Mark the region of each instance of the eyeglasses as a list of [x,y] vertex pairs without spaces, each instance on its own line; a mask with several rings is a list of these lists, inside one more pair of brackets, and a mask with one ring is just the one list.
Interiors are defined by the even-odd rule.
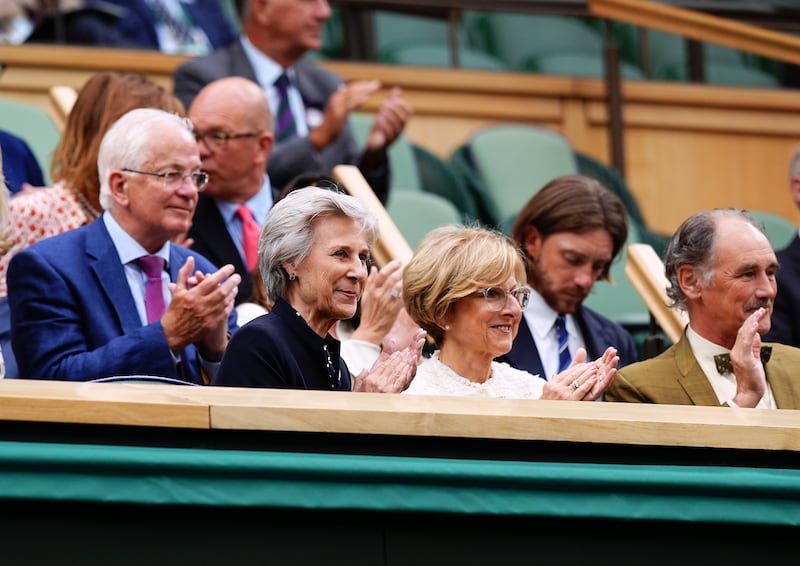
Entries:
[[526,308],[529,302],[531,292],[529,288],[525,287],[517,287],[509,291],[499,287],[492,287],[478,290],[475,294],[483,296],[488,307],[494,311],[500,311],[506,306],[508,294],[513,296],[517,301],[522,309]]
[[243,138],[250,138],[258,136],[262,132],[254,132],[231,133],[219,132],[211,132],[203,134],[197,132],[193,133],[197,143],[204,142],[209,149],[215,150],[226,146],[229,140]]
[[161,173],[144,171],[127,168],[123,168],[122,171],[130,173],[139,174],[161,178],[165,186],[174,188],[180,185],[185,178],[190,178],[193,184],[198,191],[203,191],[209,180],[209,175],[205,172],[198,172],[186,173],[175,171],[170,171]]

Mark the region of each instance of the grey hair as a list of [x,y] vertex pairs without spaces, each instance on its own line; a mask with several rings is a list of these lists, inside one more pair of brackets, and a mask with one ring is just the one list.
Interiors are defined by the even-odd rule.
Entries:
[[112,170],[119,169],[124,167],[139,168],[147,161],[153,157],[152,152],[147,148],[153,139],[153,128],[157,126],[175,126],[185,129],[192,135],[193,129],[190,121],[176,114],[153,108],[136,108],[124,114],[111,125],[103,137],[98,152],[98,172],[100,184],[99,202],[104,210],[109,210],[114,202],[109,183],[109,176]]
[[764,233],[763,226],[744,210],[732,208],[721,208],[694,214],[682,223],[670,240],[664,252],[664,264],[665,272],[668,282],[666,293],[671,302],[670,306],[676,307],[682,310],[686,310],[686,297],[678,282],[678,271],[681,266],[688,265],[699,269],[704,284],[709,286],[714,274],[713,268],[716,240],[716,219],[723,217],[738,217],[757,228],[760,232]]
[[794,150],[789,163],[789,179],[791,180],[800,175],[800,146]]
[[376,217],[357,199],[349,195],[328,189],[316,187],[307,187],[291,192],[281,200],[270,210],[262,230],[258,246],[259,268],[265,287],[268,302],[272,305],[280,298],[285,296],[288,280],[288,274],[284,268],[284,264],[298,265],[310,254],[313,241],[312,222],[320,216],[335,215],[352,218],[362,225],[368,246],[372,248],[378,237],[378,222]]

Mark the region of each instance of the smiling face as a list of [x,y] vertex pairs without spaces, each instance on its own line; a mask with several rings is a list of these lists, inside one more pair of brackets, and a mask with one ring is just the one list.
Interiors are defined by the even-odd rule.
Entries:
[[367,275],[366,263],[369,255],[369,250],[365,234],[359,222],[346,216],[327,215],[316,218],[312,225],[313,239],[309,255],[295,266],[289,265],[283,266],[288,273],[296,275],[296,279],[287,285],[286,299],[303,317],[312,329],[323,337],[335,321],[350,318],[355,314],[358,300],[363,290]]
[[760,307],[766,308],[769,315],[762,318],[758,330],[762,335],[769,330],[774,298],[777,292],[776,274],[778,267],[776,256],[766,236],[749,223],[739,217],[722,217],[716,219],[713,258],[713,271],[709,282],[704,281],[698,269],[684,265],[679,268],[679,280],[687,298],[687,306],[692,328],[708,340],[728,348],[733,346],[739,329],[747,317]]
[[188,176],[174,183],[168,183],[158,176],[114,170],[110,174],[109,183],[114,200],[111,210],[115,218],[126,231],[151,253],[157,250],[168,240],[189,230],[198,198],[198,191],[188,174],[200,171],[201,164],[196,142],[188,130],[172,125],[160,125],[152,131],[152,141],[148,146],[148,156],[135,170],[155,173],[180,172]]
[[530,275],[528,284],[540,293],[550,307],[561,314],[573,314],[591,291],[594,284],[605,271],[613,258],[613,243],[610,233],[603,229],[595,229],[580,233],[572,232],[558,232],[542,238],[534,226],[528,226],[526,230],[524,246],[531,263]]
[[248,27],[248,35],[255,40],[256,45],[264,49],[270,57],[276,60],[286,68],[308,51],[320,49],[323,29],[331,14],[331,8],[327,0],[251,0],[251,14],[253,25]]
[[[487,365],[494,358],[509,352],[517,332],[522,312],[519,302],[511,295],[506,295],[506,300],[501,310],[495,311],[488,305],[486,299],[477,292],[456,301],[448,318],[441,350],[440,359],[453,367],[457,367],[458,363],[455,359],[464,360],[469,357],[482,358]],[[504,283],[497,286],[508,292],[520,286],[514,277],[509,277]],[[466,376],[466,372],[458,372]]]

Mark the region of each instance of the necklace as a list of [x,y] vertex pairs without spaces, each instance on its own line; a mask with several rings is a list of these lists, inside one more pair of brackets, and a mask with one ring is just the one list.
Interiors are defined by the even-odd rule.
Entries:
[[76,193],[76,197],[80,205],[88,219],[89,223],[93,221],[100,216],[100,212],[94,207],[82,193]]

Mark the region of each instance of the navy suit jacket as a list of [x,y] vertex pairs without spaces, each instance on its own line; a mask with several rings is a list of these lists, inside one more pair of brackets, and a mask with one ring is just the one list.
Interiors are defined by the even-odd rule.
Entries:
[[[638,358],[636,347],[629,333],[619,325],[586,307],[581,306],[575,314],[576,319],[583,335],[587,351],[587,359],[592,360],[600,357],[609,346],[616,348],[618,352],[620,367],[636,362]],[[512,349],[500,359],[517,368],[539,376],[548,380],[550,376],[545,375],[541,359],[529,327],[524,317],[520,323],[518,333],[513,343]]]
[[[127,42],[140,48],[159,49],[155,15],[145,0],[104,0],[125,8],[116,27],[118,32]],[[191,2],[180,3],[195,27],[202,29],[214,49],[227,45],[236,39],[237,33],[222,8],[218,0],[195,0]]]
[[31,149],[24,140],[9,132],[0,131],[0,148],[2,155],[2,167],[8,189],[13,193],[19,192],[25,182],[35,187],[41,187],[45,184],[41,168]]
[[[252,296],[252,278],[226,226],[223,218],[213,198],[201,193],[194,215],[192,227],[187,235],[195,240],[192,249],[198,252],[219,267],[226,264],[231,264],[242,278],[236,300],[236,304],[250,300]],[[273,200],[277,195],[273,187]]]
[[[381,201],[385,203],[388,195],[389,177],[389,163],[376,168],[368,168],[361,163],[362,155],[350,129],[347,125],[336,140],[320,152],[315,151],[308,137],[298,137],[275,144],[269,158],[267,169],[272,185],[281,189],[299,174],[310,173],[329,174],[334,166],[340,164],[357,164],[365,178]],[[240,76],[258,83],[257,78],[240,41],[236,41],[206,57],[188,61],[178,67],[173,76],[174,93],[188,109],[198,92],[209,83],[228,76]],[[343,82],[341,78],[309,61],[301,60],[294,65],[298,89],[307,108],[314,108],[323,112],[329,98]]]
[[774,302],[771,330],[763,337],[763,341],[774,342],[800,347],[800,238],[796,235],[789,245],[784,249],[776,253],[777,258],[781,267],[777,273],[777,295]]
[[[123,266],[104,223],[99,220],[88,225],[41,241],[17,254],[10,263],[7,276],[13,347],[21,377],[84,381],[116,375],[155,375],[202,383],[195,346],[189,345],[182,352],[182,372],[175,366],[160,321],[143,326],[128,285]],[[170,245],[169,278],[176,280],[178,271],[190,254],[194,256],[197,269],[207,272],[216,270],[210,262],[198,254],[177,245]],[[237,330],[235,310],[229,320],[229,331]]]

